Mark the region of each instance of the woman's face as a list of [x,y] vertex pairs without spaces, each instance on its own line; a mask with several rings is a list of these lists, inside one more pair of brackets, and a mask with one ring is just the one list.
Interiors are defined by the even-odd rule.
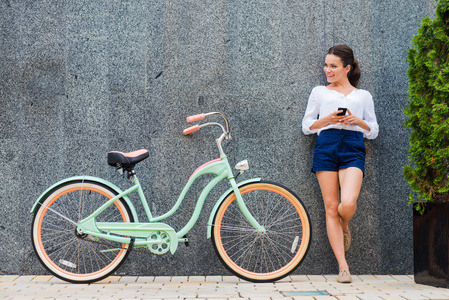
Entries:
[[348,81],[347,73],[350,71],[350,64],[343,68],[343,63],[340,57],[337,56],[332,54],[328,54],[325,59],[324,70],[328,83],[332,83]]

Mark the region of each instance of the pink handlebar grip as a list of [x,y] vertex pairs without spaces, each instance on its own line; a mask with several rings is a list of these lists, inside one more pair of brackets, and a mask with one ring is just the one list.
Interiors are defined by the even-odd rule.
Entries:
[[183,133],[185,134],[183,135],[187,135],[199,130],[200,129],[199,125],[195,125],[193,126],[192,126],[188,128],[184,129]]
[[204,119],[205,118],[205,114],[203,113],[204,114],[200,114],[187,117],[187,122],[190,122],[188,123]]

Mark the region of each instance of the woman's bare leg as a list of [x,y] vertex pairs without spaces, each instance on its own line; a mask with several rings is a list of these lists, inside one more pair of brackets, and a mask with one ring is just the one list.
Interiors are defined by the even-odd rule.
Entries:
[[339,189],[340,191],[339,180],[339,173],[330,171],[318,171],[316,173],[324,202],[326,213],[326,227],[329,241],[339,265],[339,270],[349,270],[349,268],[345,257],[343,237],[343,232],[341,222],[341,217],[338,211],[340,204]]
[[338,207],[338,212],[341,218],[341,226],[343,231],[345,232],[349,229],[348,225],[355,213],[357,205],[357,199],[360,192],[361,187],[363,179],[363,172],[359,168],[353,167],[348,168],[339,170],[338,174],[340,185],[340,194],[341,192],[340,201],[341,201]]

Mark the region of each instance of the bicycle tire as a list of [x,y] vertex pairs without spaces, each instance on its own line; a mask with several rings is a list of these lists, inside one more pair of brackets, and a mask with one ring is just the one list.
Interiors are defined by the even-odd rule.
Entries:
[[312,236],[310,220],[307,210],[300,199],[292,192],[286,188],[276,183],[266,182],[248,183],[239,188],[246,205],[258,222],[266,229],[266,233],[260,233],[251,226],[239,209],[234,191],[230,193],[221,204],[216,212],[212,226],[212,242],[216,253],[223,265],[232,273],[240,278],[252,282],[273,282],[288,276],[299,266],[306,256]]
[[[100,239],[87,235],[81,235],[76,232],[76,223],[89,215],[108,200],[116,196],[116,192],[108,187],[99,183],[90,181],[74,181],[58,186],[47,194],[41,202],[39,207],[34,216],[32,226],[32,242],[34,250],[41,264],[53,275],[63,280],[74,283],[90,283],[104,279],[117,270],[127,258],[130,252],[128,245],[107,240]],[[119,199],[97,217],[97,221],[104,222],[134,222],[133,217],[125,200]]]

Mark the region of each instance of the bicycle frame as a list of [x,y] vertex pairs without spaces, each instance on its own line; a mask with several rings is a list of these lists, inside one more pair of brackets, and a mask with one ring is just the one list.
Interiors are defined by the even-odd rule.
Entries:
[[[147,246],[161,242],[157,240],[150,241],[146,239],[152,232],[161,230],[167,232],[171,239],[170,250],[172,254],[176,251],[178,243],[187,241],[185,236],[195,225],[200,215],[206,199],[211,190],[223,179],[228,179],[232,190],[236,195],[238,205],[243,214],[254,228],[263,233],[265,230],[250,213],[245,204],[240,193],[226,155],[222,154],[220,158],[209,162],[199,167],[192,175],[183,189],[175,205],[167,212],[161,216],[153,217],[137,176],[133,174],[132,178],[134,185],[106,202],[88,217],[78,222],[77,231],[81,234],[87,234],[122,243],[131,243],[131,237],[137,238],[133,245],[136,247]],[[148,219],[148,223],[140,223],[137,218],[135,223],[126,223],[96,222],[96,217],[117,200],[123,198],[136,191],[138,194]],[[181,230],[177,232],[167,224],[159,222],[171,216],[178,210],[191,186],[196,179],[205,174],[212,174],[216,175],[204,188],[201,192],[197,200],[194,211],[190,219],[187,223]],[[130,210],[135,211],[134,206]]]
[[[179,242],[187,242],[186,234],[192,229],[198,220],[207,197],[213,188],[222,180],[227,179],[231,188],[219,198],[213,209],[209,219],[208,238],[210,234],[211,219],[221,203],[231,191],[235,193],[238,206],[244,216],[257,231],[262,233],[266,231],[252,215],[246,206],[239,191],[239,186],[254,181],[260,181],[260,178],[251,179],[240,183],[236,182],[227,158],[221,146],[222,140],[230,138],[228,120],[219,113],[210,113],[189,117],[188,122],[201,119],[208,115],[220,115],[224,118],[226,128],[218,123],[209,123],[193,126],[185,130],[183,134],[188,134],[206,126],[217,125],[222,129],[223,133],[216,141],[221,157],[204,164],[195,170],[184,187],[174,206],[167,212],[160,216],[154,217],[151,212],[142,188],[134,170],[131,171],[133,186],[123,191],[108,181],[93,177],[73,177],[60,181],[45,191],[34,204],[30,213],[34,213],[48,195],[62,184],[77,180],[98,182],[111,188],[116,191],[117,195],[107,201],[86,218],[77,222],[73,220],[68,220],[77,225],[76,230],[80,235],[87,234],[91,236],[126,244],[132,243],[136,247],[150,246],[161,242],[161,238],[149,238],[155,233],[164,232],[169,236],[170,252],[175,253]],[[177,232],[167,224],[160,222],[174,215],[184,200],[187,193],[196,179],[205,174],[214,174],[215,176],[202,190],[197,200],[192,216],[182,229]],[[135,222],[97,222],[96,218],[118,199],[123,199],[129,207]],[[137,192],[149,222],[142,223],[138,221],[137,211],[127,195]]]

